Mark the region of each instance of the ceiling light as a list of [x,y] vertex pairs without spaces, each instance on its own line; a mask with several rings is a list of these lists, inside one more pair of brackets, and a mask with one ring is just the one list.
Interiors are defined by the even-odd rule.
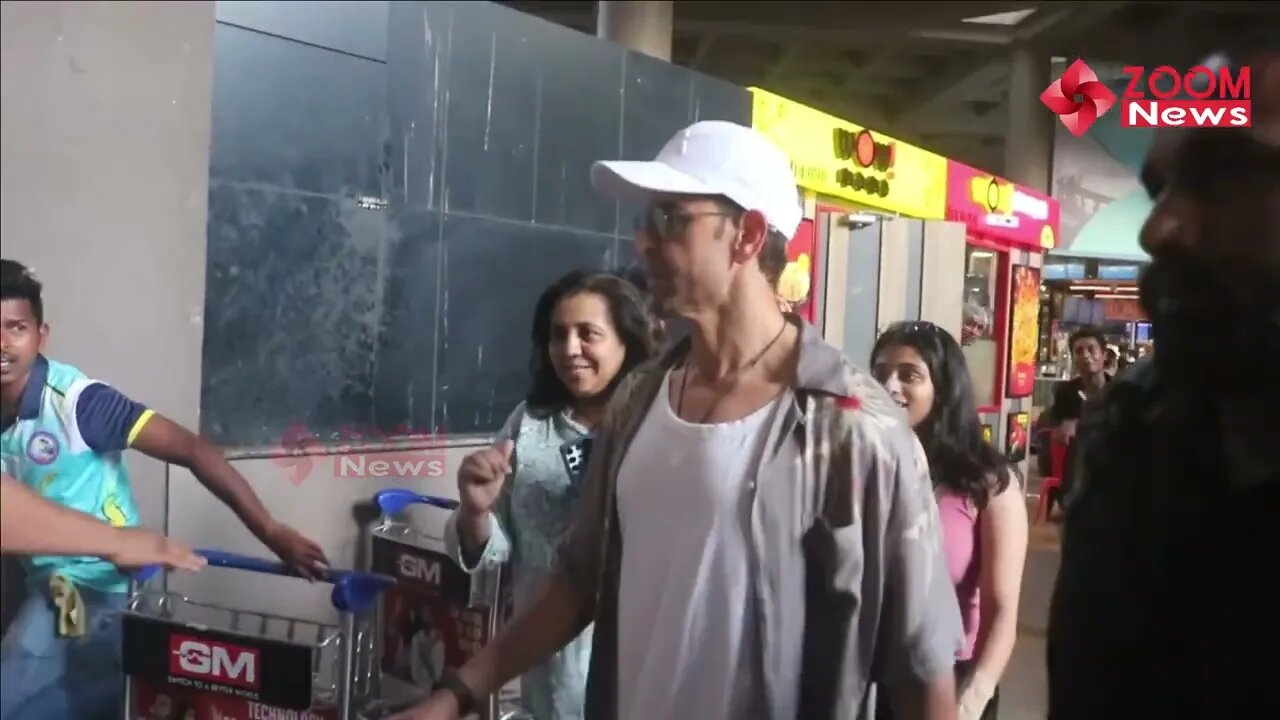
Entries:
[[974,24],[997,25],[1011,27],[1015,26],[1035,12],[1034,8],[962,19],[962,22]]

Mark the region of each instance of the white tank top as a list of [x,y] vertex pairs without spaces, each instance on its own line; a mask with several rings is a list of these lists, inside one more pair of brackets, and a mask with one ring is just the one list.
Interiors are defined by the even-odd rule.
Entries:
[[619,622],[619,719],[624,720],[738,720],[757,716],[764,703],[757,619],[753,585],[756,566],[751,541],[752,483],[768,423],[782,396],[742,420],[711,425],[693,425],[676,416],[669,401],[669,374],[627,452],[618,475],[618,507],[622,546]]

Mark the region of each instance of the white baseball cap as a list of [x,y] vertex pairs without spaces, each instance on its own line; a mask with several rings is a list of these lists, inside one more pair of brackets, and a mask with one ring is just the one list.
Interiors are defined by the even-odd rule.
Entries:
[[734,123],[722,121],[700,121],[678,132],[662,149],[654,161],[599,161],[592,166],[591,179],[595,189],[605,195],[643,201],[656,194],[724,196],[745,209],[761,212],[771,226],[789,239],[796,233],[803,213],[789,159],[779,148],[757,131]]

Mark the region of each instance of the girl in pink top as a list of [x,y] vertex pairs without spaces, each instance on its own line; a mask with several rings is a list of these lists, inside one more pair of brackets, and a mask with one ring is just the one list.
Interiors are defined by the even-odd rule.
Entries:
[[1021,490],[1004,458],[983,438],[966,361],[959,345],[950,334],[929,322],[912,322],[895,324],[879,337],[871,355],[873,373],[905,411],[927,454],[939,509],[944,546],[968,641],[957,658],[956,677],[960,720],[993,720],[997,713],[996,688],[1011,655],[1016,637],[1017,609],[1028,531],[1027,514]]

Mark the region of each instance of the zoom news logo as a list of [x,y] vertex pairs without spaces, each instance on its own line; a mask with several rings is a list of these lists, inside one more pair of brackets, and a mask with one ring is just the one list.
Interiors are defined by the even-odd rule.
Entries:
[[1042,103],[1058,116],[1063,125],[1076,137],[1083,135],[1095,121],[1114,106],[1117,99],[1115,95],[1098,77],[1095,71],[1082,60],[1076,60],[1064,73],[1044,90],[1040,97]]
[[288,480],[297,487],[328,465],[334,478],[343,479],[392,480],[404,481],[446,477],[447,472],[444,435],[438,432],[416,430],[407,426],[400,426],[388,431],[372,426],[341,426],[326,440],[303,423],[295,422],[286,428],[273,463],[288,471]]
[[[1143,66],[1127,66],[1122,69],[1127,81],[1121,101],[1120,127],[1128,128],[1194,127],[1199,128],[1251,128],[1251,79],[1249,66],[1230,67],[1223,58],[1215,57],[1186,70],[1164,65],[1149,69]],[[1058,116],[1065,127],[1078,138],[1117,103],[1118,98],[1083,60],[1077,60],[1041,94],[1041,101]]]

